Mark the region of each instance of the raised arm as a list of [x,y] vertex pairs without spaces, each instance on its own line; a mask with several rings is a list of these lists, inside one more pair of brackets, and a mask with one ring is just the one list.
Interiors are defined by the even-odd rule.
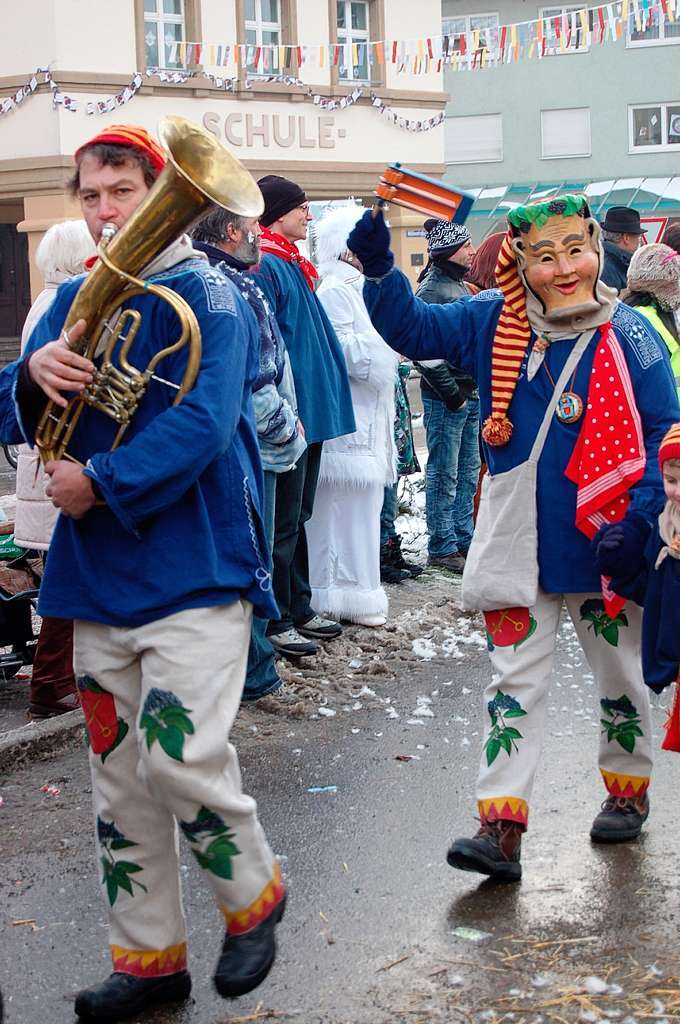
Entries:
[[459,302],[443,305],[433,304],[429,305],[414,297],[408,278],[393,266],[394,258],[389,248],[390,236],[381,211],[373,218],[370,211],[366,211],[349,236],[348,245],[362,263],[367,280],[364,287],[364,299],[374,326],[387,343],[398,352],[415,360],[446,359],[474,377],[476,370],[476,345],[479,326],[470,302]]

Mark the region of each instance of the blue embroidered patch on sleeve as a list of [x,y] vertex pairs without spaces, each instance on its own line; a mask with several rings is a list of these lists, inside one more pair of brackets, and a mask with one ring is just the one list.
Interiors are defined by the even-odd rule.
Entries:
[[476,294],[472,297],[472,301],[479,302],[496,301],[503,298],[503,295],[500,289],[495,288],[482,291]]
[[643,317],[635,312],[623,303],[618,303],[613,318],[613,324],[621,329],[638,361],[644,371],[663,358],[663,354],[652,328],[648,327]]
[[236,316],[236,302],[233,287],[225,275],[216,269],[210,268],[199,276],[205,290],[208,307],[211,312],[226,312]]

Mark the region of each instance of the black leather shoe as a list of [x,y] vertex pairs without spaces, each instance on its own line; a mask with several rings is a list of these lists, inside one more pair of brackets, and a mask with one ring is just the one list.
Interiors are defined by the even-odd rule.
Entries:
[[393,584],[400,584],[405,580],[411,578],[411,574],[406,570],[400,570],[391,565],[386,565],[381,562],[380,569],[380,578],[382,583]]
[[283,916],[286,901],[285,896],[270,915],[255,928],[242,935],[226,935],[214,977],[214,984],[219,994],[224,998],[235,998],[249,992],[258,986],[266,977],[273,966],[276,954],[275,927]]
[[401,548],[401,541],[398,536],[395,538],[389,538],[385,546],[381,548],[381,568],[384,561],[394,569],[398,571],[405,571],[410,578],[415,578],[423,572],[423,567],[411,562],[405,561]]
[[649,802],[646,794],[641,798],[632,798],[609,796],[603,804],[600,812],[594,820],[590,833],[591,841],[605,843],[614,843],[630,841],[638,838],[643,824],[649,815]]
[[523,826],[513,821],[499,820],[482,823],[478,833],[472,838],[463,838],[455,840],[447,853],[447,861],[450,866],[463,870],[477,872],[499,881],[520,881],[522,870],[520,861]]
[[128,973],[114,972],[102,983],[78,993],[75,1000],[75,1013],[82,1019],[88,1021],[114,1022],[130,1018],[147,1009],[153,1008],[161,1004],[184,1001],[189,997],[191,990],[191,978],[186,970],[158,978],[141,978]]

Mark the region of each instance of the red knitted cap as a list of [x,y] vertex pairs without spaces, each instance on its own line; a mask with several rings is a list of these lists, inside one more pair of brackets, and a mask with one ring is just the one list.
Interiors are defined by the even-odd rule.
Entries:
[[662,470],[664,462],[670,459],[680,459],[680,422],[677,422],[671,427],[662,440],[659,450],[659,464]]
[[166,156],[160,145],[144,127],[132,125],[111,125],[79,147],[75,154],[76,161],[82,152],[93,145],[102,144],[114,144],[127,146],[142,152],[147,156],[157,173],[161,172],[166,162]]

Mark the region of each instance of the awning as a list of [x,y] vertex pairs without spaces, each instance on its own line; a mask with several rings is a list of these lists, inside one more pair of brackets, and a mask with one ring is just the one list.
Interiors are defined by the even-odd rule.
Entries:
[[611,206],[628,206],[647,214],[680,217],[680,176],[668,177],[612,179],[588,182],[563,181],[559,183],[538,183],[534,184],[467,187],[467,191],[475,196],[475,202],[470,213],[470,217],[500,218],[516,206],[567,192],[584,193],[588,198],[593,215],[600,220]]

